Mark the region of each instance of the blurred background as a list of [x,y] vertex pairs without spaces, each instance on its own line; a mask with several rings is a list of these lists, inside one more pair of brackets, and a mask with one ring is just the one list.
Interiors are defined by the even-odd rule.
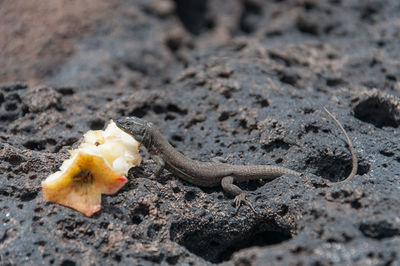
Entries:
[[[326,45],[331,49],[328,60],[342,59],[345,70],[342,80],[332,76],[328,84],[352,83],[352,75],[358,75],[356,82],[368,87],[387,87],[392,90],[398,90],[398,60],[399,54],[397,42],[400,35],[400,24],[398,16],[400,9],[398,1],[314,0],[171,0],[138,0],[124,1],[120,0],[100,1],[95,0],[25,1],[3,0],[0,4],[0,77],[0,83],[19,81],[26,82],[30,85],[72,86],[91,88],[114,86],[133,88],[144,88],[166,80],[170,71],[183,69],[194,52],[229,43],[240,38],[261,42],[264,47],[280,49],[287,46],[299,47],[303,44]],[[300,78],[294,74],[286,79],[291,83]],[[269,55],[284,61],[279,55]],[[385,68],[379,65],[385,60]],[[375,75],[375,79],[370,78],[371,74]]]

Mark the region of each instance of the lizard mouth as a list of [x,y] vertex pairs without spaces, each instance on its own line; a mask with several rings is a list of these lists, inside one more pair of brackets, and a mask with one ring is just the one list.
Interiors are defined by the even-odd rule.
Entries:
[[118,128],[131,135],[139,142],[141,143],[146,132],[147,123],[145,120],[135,117],[123,117],[116,120],[116,124]]
[[146,121],[142,119],[135,117],[123,117],[116,120],[116,125],[120,128],[126,130],[132,129],[133,128],[137,128],[137,129],[146,127]]

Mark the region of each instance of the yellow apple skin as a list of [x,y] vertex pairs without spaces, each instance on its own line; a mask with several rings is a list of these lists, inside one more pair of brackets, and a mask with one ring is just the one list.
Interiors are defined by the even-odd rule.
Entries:
[[50,175],[46,180],[42,182],[43,196],[44,200],[58,203],[70,207],[90,216],[101,209],[101,194],[114,194],[129,180],[124,176],[114,171],[103,157],[82,152],[78,152],[63,170]]

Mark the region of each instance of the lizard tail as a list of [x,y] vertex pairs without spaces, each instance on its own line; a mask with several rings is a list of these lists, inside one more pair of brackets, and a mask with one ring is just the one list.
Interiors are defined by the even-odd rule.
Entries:
[[345,136],[351,155],[352,159],[352,169],[349,175],[342,181],[346,181],[346,182],[350,180],[356,175],[358,167],[358,162],[357,158],[356,153],[352,145],[351,141],[342,125],[341,124],[333,114],[331,113],[324,107],[324,111],[332,118],[339,127]]

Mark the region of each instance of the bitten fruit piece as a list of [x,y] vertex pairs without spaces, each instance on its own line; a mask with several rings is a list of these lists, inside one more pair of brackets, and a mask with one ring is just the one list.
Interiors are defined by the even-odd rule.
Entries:
[[89,216],[101,209],[101,194],[114,194],[129,180],[122,175],[115,172],[102,157],[87,153],[79,152],[72,158],[66,162],[68,164],[66,171],[60,171],[51,175],[42,183],[43,193],[43,198],[47,201],[52,201],[75,209]]
[[105,131],[89,131],[85,134],[84,139],[78,149],[70,151],[71,155],[70,159],[64,161],[59,171],[49,176],[42,183],[43,196],[44,200],[58,203],[70,207],[90,216],[101,209],[101,194],[115,194],[128,180],[125,176],[130,168],[140,164],[141,160],[138,149],[139,143],[126,133],[116,127],[115,123],[112,120]]

